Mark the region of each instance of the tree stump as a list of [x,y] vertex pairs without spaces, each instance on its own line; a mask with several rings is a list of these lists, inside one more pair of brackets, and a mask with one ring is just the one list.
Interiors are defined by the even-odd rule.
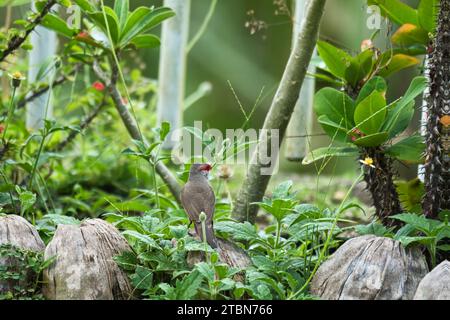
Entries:
[[[26,219],[16,215],[7,215],[5,216],[0,216],[0,245],[9,244],[15,247],[36,252],[44,252],[45,246],[34,226],[29,223]],[[36,277],[32,270],[27,270],[26,279],[21,281],[15,281],[11,279],[5,280],[0,280],[0,294],[13,290],[14,286],[27,287],[32,279]],[[0,258],[0,267],[7,267],[9,271],[15,271],[19,272],[22,270],[15,270],[13,269],[20,264],[17,258],[10,257]]]
[[397,241],[387,238],[377,237],[370,235],[351,239],[346,242],[326,261],[319,268],[311,283],[311,293],[327,300],[405,300],[412,299],[419,283],[428,271],[425,258],[417,248],[406,249]]
[[131,298],[133,290],[126,273],[122,271],[113,259],[113,257],[131,249],[127,242],[115,227],[101,219],[85,220],[81,225],[59,225],[52,240],[48,245],[45,251],[45,260],[56,255],[56,260],[44,273],[44,284],[43,291],[46,298],[60,300],[119,300]]
[[418,287],[413,300],[450,300],[450,262],[446,260],[437,266],[429,273],[423,278]]

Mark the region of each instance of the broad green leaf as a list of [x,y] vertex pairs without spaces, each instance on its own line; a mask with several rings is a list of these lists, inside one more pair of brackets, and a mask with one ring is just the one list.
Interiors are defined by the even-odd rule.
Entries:
[[378,133],[385,119],[387,111],[386,108],[386,101],[382,93],[378,91],[373,91],[370,95],[359,103],[355,110],[354,117],[356,127],[362,132],[368,135]]
[[406,129],[413,115],[414,111],[415,99],[420,95],[421,95],[427,86],[427,79],[424,77],[415,77],[412,81],[407,91],[403,97],[399,100],[393,103],[391,107],[388,112],[385,123],[383,126],[382,130],[389,132],[389,138],[392,138]]
[[152,287],[153,277],[153,271],[147,268],[138,265],[136,268],[135,273],[130,276],[131,281],[134,288],[137,289],[144,290],[148,289]]
[[172,17],[175,13],[170,9],[165,7],[161,7],[154,10],[149,9],[144,7],[139,7],[129,16],[125,25],[123,32],[122,32],[120,41],[122,46],[127,45],[133,38],[141,33],[149,30],[159,24],[166,19]]
[[125,26],[128,17],[129,9],[129,0],[122,0],[118,1],[115,1],[114,6],[114,10],[118,18],[119,22],[119,29],[122,30]]
[[178,300],[187,300],[192,299],[196,296],[201,284],[203,279],[203,275],[198,271],[196,270],[192,272],[181,281],[177,280],[176,285],[176,292]]
[[139,49],[144,48],[152,48],[159,47],[160,45],[160,40],[157,36],[149,34],[144,34],[146,35],[139,35],[133,38],[133,39],[130,43]]
[[353,116],[355,108],[354,103],[350,97],[346,94],[333,88],[322,88],[317,94],[316,92],[314,103],[314,109],[316,113],[319,117],[323,115],[327,116],[327,118],[343,127],[348,129],[352,128],[354,124],[353,120]]
[[396,143],[387,149],[386,152],[392,156],[399,160],[406,161],[410,163],[422,163],[425,149],[425,145],[424,140],[422,136],[416,134],[412,136],[406,138]]
[[236,240],[240,240],[249,241],[257,239],[258,235],[254,225],[250,224],[249,222],[239,223],[228,221],[222,221],[215,223],[214,228],[217,231],[229,234]]
[[71,29],[64,20],[53,14],[49,13],[43,18],[41,23],[44,27],[57,32],[57,33],[67,37],[71,38],[76,34],[75,30]]
[[362,87],[355,103],[355,105],[357,105],[363,100],[369,96],[373,91],[377,91],[383,94],[385,94],[387,90],[387,85],[385,79],[381,77],[377,76],[376,76],[372,78]]
[[[119,38],[119,22],[116,13],[112,9],[108,7],[104,7],[106,15],[108,25],[112,40],[114,45],[117,45]],[[88,13],[89,18],[103,31],[105,35],[108,35],[108,29],[106,25],[104,13],[100,11],[101,12]]]
[[345,51],[334,46],[333,45],[323,41],[317,41],[317,49],[320,56],[327,66],[330,72],[335,76],[339,78],[344,79],[346,70],[352,59],[352,57],[347,53]]
[[426,30],[427,32],[434,33],[436,28],[436,23],[438,14],[439,6],[439,0],[421,0],[418,9],[418,16],[419,22],[422,28]]
[[391,57],[385,55],[389,53],[385,53],[383,58],[388,59],[387,61],[389,62],[387,66],[382,69],[378,74],[384,78],[388,77],[393,74],[404,69],[414,66],[420,63],[420,60],[414,57],[409,56],[404,54],[396,54]]
[[396,31],[392,37],[392,42],[397,45],[402,47],[406,47],[411,46],[416,44],[420,44],[427,45],[429,41],[429,37],[427,31],[417,26],[410,24],[404,24]]
[[382,144],[388,140],[388,133],[386,132],[379,132],[381,133],[377,133],[370,135],[365,136],[354,141],[353,143],[359,146],[368,147],[374,147],[382,145]]
[[373,64],[374,51],[368,49],[361,53],[357,57],[351,58],[350,63],[348,67],[345,71],[345,78],[348,83],[354,88],[356,88],[360,81],[364,79],[370,72],[372,70]]
[[302,164],[307,165],[324,158],[331,157],[354,157],[358,156],[358,150],[353,147],[323,147],[325,148],[320,148],[310,152],[307,156],[303,159]]
[[405,247],[407,247],[414,244],[419,244],[428,245],[434,242],[435,241],[435,237],[429,237],[417,236],[413,237],[409,236],[399,236],[401,237],[397,237],[394,239],[398,241]]
[[410,23],[418,26],[418,14],[417,10],[416,10],[404,3],[400,0],[368,0],[368,5],[377,5],[381,10],[382,15],[387,17],[393,22],[398,25],[402,25],[406,23]]
[[414,227],[415,229],[424,233],[427,235],[431,234],[433,230],[441,224],[441,222],[437,220],[429,219],[428,219],[424,216],[411,213],[401,213],[403,214],[398,214],[391,217],[393,219],[395,219],[401,221]]
[[325,115],[321,115],[323,116],[318,117],[318,122],[319,122],[323,129],[333,141],[346,142],[350,141],[350,139],[347,134],[348,129],[347,129],[332,121]]
[[386,236],[391,234],[392,230],[385,227],[382,223],[373,222],[367,225],[359,225],[355,227],[356,232],[361,235],[373,235],[381,237],[386,237]]

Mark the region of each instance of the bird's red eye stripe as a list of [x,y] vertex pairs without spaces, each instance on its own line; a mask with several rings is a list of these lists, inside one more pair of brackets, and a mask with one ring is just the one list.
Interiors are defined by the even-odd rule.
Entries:
[[210,171],[212,168],[212,166],[208,164],[203,164],[205,165],[201,165],[199,168],[200,170],[205,171]]

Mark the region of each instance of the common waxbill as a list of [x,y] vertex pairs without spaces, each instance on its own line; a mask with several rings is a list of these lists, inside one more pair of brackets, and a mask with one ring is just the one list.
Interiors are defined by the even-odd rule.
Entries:
[[202,224],[199,216],[203,211],[206,215],[205,227],[206,241],[212,248],[217,248],[217,240],[214,234],[213,225],[213,218],[215,207],[215,197],[214,192],[208,181],[208,174],[212,167],[208,164],[200,164],[196,163],[191,166],[188,181],[181,191],[181,201],[184,208],[189,217],[190,221],[194,224],[196,234],[203,240]]

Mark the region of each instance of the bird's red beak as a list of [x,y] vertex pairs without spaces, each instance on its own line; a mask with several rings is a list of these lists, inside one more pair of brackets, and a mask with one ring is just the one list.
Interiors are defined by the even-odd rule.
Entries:
[[199,165],[199,170],[201,171],[205,171],[209,172],[212,168],[212,166],[208,164],[204,164],[200,166]]

